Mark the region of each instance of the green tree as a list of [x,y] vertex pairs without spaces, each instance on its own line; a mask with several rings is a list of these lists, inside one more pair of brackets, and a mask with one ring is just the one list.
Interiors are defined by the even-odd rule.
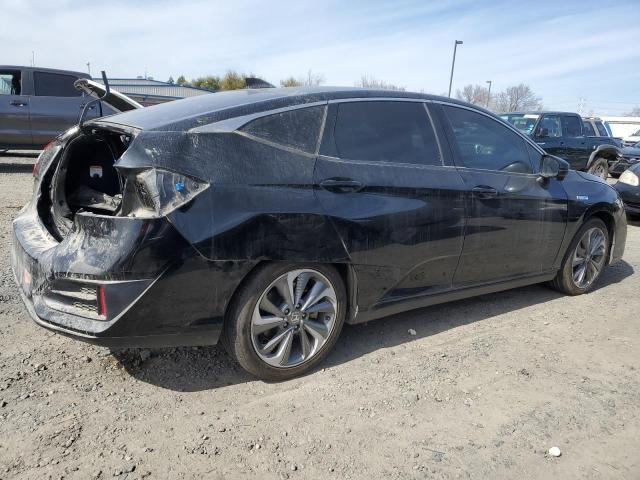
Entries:
[[187,85],[188,85],[188,83],[186,79],[183,75],[180,75],[177,80],[176,83],[178,85],[182,85],[180,86]]
[[172,84],[174,84],[175,83],[173,78],[171,75],[167,81],[167,83]]
[[190,84],[195,87],[200,88],[211,90],[221,90],[220,83],[220,78],[217,76],[209,75],[204,77],[200,77],[191,81]]
[[242,89],[246,88],[245,74],[240,74],[233,70],[229,70],[223,77],[219,79],[219,90],[233,90]]

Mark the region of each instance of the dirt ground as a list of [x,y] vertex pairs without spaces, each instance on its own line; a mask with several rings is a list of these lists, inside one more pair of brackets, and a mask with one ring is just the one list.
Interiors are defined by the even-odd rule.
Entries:
[[[48,332],[32,323],[20,300],[10,272],[10,222],[31,194],[31,175],[13,166],[11,173],[0,173],[0,479],[211,478],[370,479],[477,478],[640,479],[640,276],[640,225],[630,225],[624,262],[607,269],[596,291],[583,297],[565,297],[542,286],[533,286],[416,311],[363,325],[346,327],[334,352],[315,372],[293,381],[269,384],[249,378],[219,347],[111,352]],[[563,453],[555,459],[546,453],[554,445]],[[5,154],[0,161],[12,163]]]

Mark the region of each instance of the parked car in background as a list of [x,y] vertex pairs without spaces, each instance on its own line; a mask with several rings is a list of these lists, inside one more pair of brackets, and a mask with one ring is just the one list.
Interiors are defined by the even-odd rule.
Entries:
[[287,379],[312,369],[333,347],[344,323],[358,323],[433,304],[546,281],[562,292],[574,296],[592,290],[605,266],[622,258],[626,239],[626,217],[617,191],[598,178],[570,170],[566,161],[545,153],[535,142],[488,111],[452,99],[398,91],[345,88],[306,88],[240,90],[186,99],[90,121],[63,134],[41,154],[32,200],[13,222],[12,268],[29,312],[39,325],[93,343],[116,346],[223,344],[244,369],[263,379]]
[[612,133],[613,137],[625,139],[630,136],[631,136],[640,129],[640,117],[622,116],[623,117],[603,116],[601,118],[605,123],[607,127]]
[[[74,88],[74,82],[80,78],[88,78],[86,73],[63,70],[18,66],[0,66],[0,150],[13,149],[40,149],[58,135],[76,123],[84,106],[92,97],[88,97],[82,92]],[[86,116],[89,119],[116,112],[109,107],[98,103],[90,107]]]
[[615,186],[625,205],[625,208],[630,217],[636,218],[640,218],[640,161],[631,166],[621,174],[619,179]]
[[582,117],[584,129],[584,134],[587,136],[612,137],[612,136],[607,130],[603,122],[600,118],[596,117]]
[[624,145],[627,146],[632,146],[640,142],[640,129],[636,131],[631,135],[624,138]]
[[616,177],[623,173],[626,169],[635,164],[640,163],[640,142],[639,142],[631,146],[624,147],[622,150],[622,159],[618,163],[614,165],[610,168],[610,172],[612,176]]
[[589,172],[606,180],[609,172],[609,166],[617,163],[622,159],[620,148],[611,137],[588,136],[582,119],[577,113],[563,112],[541,112],[519,113],[515,112],[500,115],[500,117],[530,137],[549,154],[558,156],[568,161],[573,169]]

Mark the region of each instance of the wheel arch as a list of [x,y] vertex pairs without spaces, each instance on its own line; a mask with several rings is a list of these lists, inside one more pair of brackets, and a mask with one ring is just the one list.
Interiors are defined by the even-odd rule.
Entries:
[[602,208],[595,207],[587,211],[584,216],[583,224],[593,218],[601,219],[607,228],[608,233],[609,237],[609,242],[607,254],[607,264],[609,263],[611,254],[611,250],[615,240],[615,220],[613,214],[607,210]]
[[618,148],[612,145],[600,145],[592,152],[590,156],[587,164],[586,169],[590,168],[595,161],[599,158],[605,159],[608,163],[611,161],[616,160],[620,152]]

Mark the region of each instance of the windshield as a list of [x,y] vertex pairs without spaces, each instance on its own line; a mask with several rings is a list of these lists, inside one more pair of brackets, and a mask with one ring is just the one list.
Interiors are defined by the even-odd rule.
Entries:
[[528,135],[532,133],[534,127],[540,115],[534,114],[504,114],[499,116],[509,123],[522,132]]

